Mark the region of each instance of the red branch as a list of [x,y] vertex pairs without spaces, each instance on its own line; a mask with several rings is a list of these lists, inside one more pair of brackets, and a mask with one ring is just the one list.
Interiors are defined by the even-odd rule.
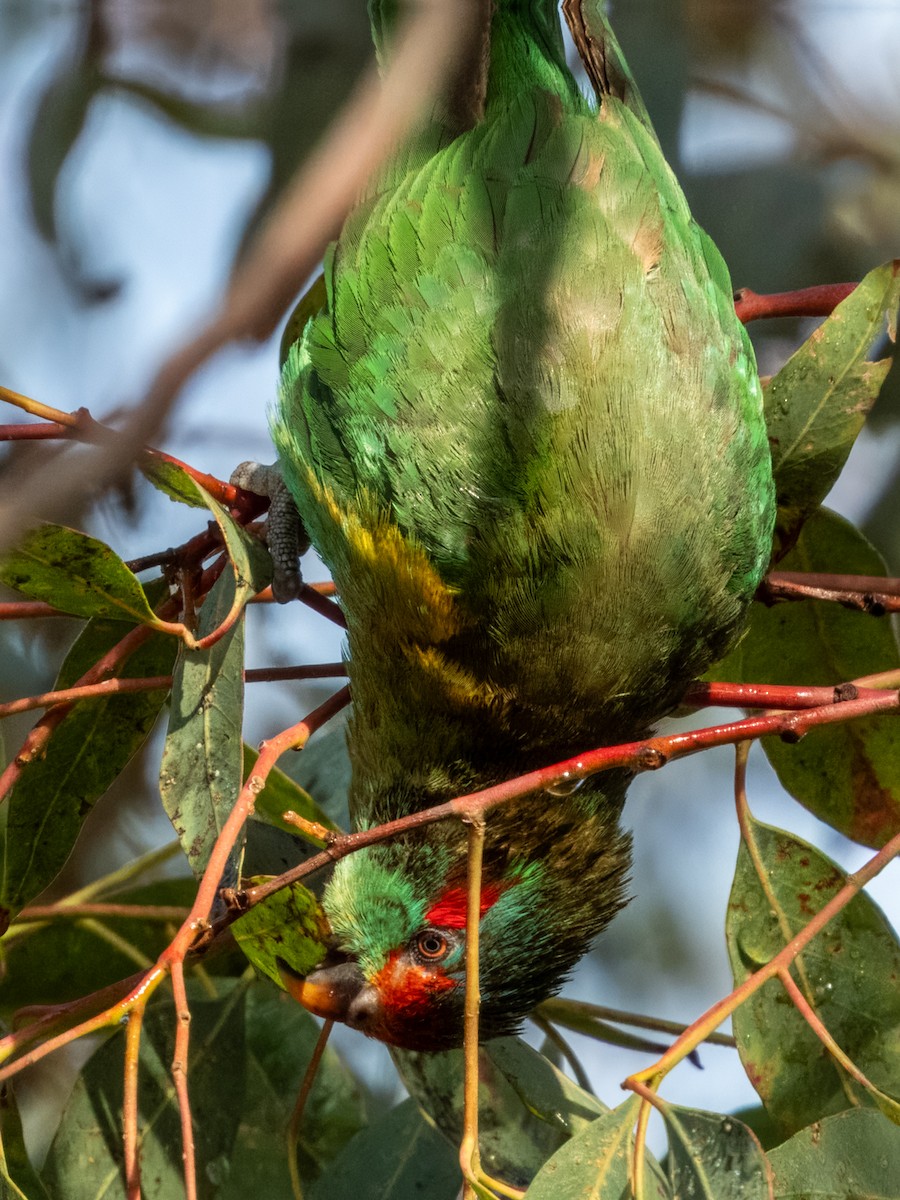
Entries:
[[[500,805],[526,795],[610,769],[627,768],[637,771],[657,770],[670,761],[713,747],[774,734],[788,741],[799,741],[809,729],[878,713],[900,711],[900,691],[877,690],[860,698],[794,712],[779,712],[687,732],[665,735],[610,747],[602,747],[474,793],[423,810],[370,829],[334,836],[326,849],[286,873],[243,893],[242,900],[247,907],[288,885],[365,846],[382,842],[416,829],[451,818],[470,820]],[[216,932],[242,914],[240,909],[224,915],[216,925]]]
[[736,314],[743,324],[757,319],[778,317],[829,316],[840,302],[854,291],[858,282],[822,285],[781,293],[759,294],[748,288],[739,289],[734,296]]
[[39,421],[19,424],[0,424],[0,442],[35,440],[47,440],[72,437],[71,428],[58,422],[49,422]]
[[762,603],[771,604],[783,601],[814,600],[833,602],[877,616],[900,611],[900,579],[883,577],[775,571],[766,576],[757,593],[757,599]]
[[855,683],[846,683],[831,687],[768,685],[721,682],[706,682],[698,681],[691,684],[682,698],[681,705],[695,707],[718,706],[766,709],[801,710],[842,703],[852,700],[884,695],[884,689],[858,687]]

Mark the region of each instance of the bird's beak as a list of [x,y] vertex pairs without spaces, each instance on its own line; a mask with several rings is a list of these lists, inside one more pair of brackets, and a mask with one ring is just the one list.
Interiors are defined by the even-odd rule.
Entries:
[[279,970],[286,989],[290,995],[314,1015],[347,1023],[359,1029],[366,1029],[378,1014],[380,1007],[377,992],[365,979],[358,965],[350,960],[320,967],[304,978],[299,977],[279,961]]

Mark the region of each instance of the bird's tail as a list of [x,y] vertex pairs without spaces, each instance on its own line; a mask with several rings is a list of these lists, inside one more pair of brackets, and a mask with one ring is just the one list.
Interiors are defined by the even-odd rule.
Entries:
[[[560,96],[563,101],[579,102],[579,87],[566,61],[558,0],[457,0],[461,20],[471,21],[470,40],[462,57],[459,78],[451,84],[445,123],[458,129],[475,123],[492,105],[505,103],[533,86]],[[605,15],[605,0],[563,0],[562,10],[599,106],[611,95],[626,105],[649,129],[651,124],[626,62]],[[392,40],[397,27],[413,9],[413,0],[368,0],[374,45],[383,69],[389,64]]]
[[[451,82],[451,95],[466,90],[477,95],[482,109],[534,82],[551,91],[567,95],[578,91],[567,65],[559,17],[558,0],[438,0],[442,3],[456,2],[460,20],[467,23],[469,38],[461,56],[460,79]],[[369,0],[369,13],[375,47],[382,69],[389,65],[394,35],[404,19],[415,11],[414,0]],[[472,109],[471,99],[467,106],[457,97],[451,104]]]

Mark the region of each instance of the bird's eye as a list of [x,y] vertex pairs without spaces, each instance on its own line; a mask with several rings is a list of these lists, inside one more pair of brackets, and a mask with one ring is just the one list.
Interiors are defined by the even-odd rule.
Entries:
[[446,937],[438,931],[433,929],[427,929],[420,932],[415,938],[415,948],[422,958],[433,961],[443,958],[449,950],[449,943]]

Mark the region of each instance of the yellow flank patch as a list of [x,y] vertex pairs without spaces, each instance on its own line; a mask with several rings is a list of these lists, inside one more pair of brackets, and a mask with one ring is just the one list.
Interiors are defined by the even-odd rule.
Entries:
[[[308,468],[308,486],[321,512],[328,517],[339,534],[329,547],[336,583],[349,611],[370,621],[375,617],[374,608],[381,608],[379,616],[393,625],[401,623],[408,640],[440,644],[462,631],[464,623],[458,605],[457,592],[443,581],[421,545],[397,526],[367,491],[358,492],[354,503],[338,501],[330,487],[323,485]],[[341,553],[333,553],[338,539],[342,544]]]
[[437,646],[423,647],[418,645],[410,649],[409,656],[426,676],[434,680],[440,688],[447,702],[468,709],[475,707],[487,708],[501,704],[509,698],[505,692],[472,674],[456,663],[450,662]]

